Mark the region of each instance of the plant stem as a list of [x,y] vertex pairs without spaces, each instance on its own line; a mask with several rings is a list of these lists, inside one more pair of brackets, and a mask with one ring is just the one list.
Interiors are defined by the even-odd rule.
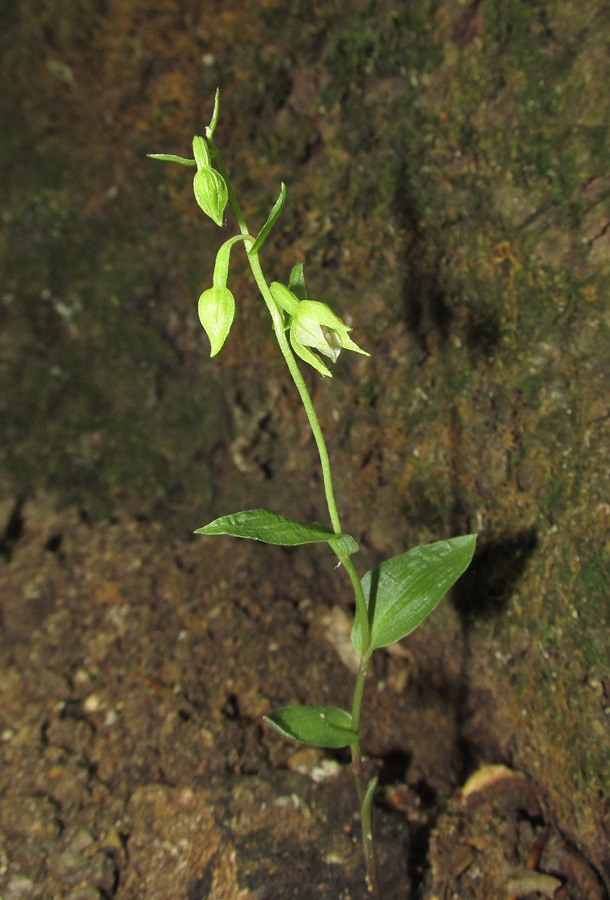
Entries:
[[[379,878],[375,843],[370,810],[365,802],[366,789],[361,750],[359,742],[351,746],[352,760],[352,769],[357,791],[361,818],[363,848],[369,889],[374,900],[382,900]],[[355,731],[359,731],[359,726],[363,692],[369,663],[368,659],[361,658],[360,665],[356,681],[352,705],[352,727]]]
[[370,893],[373,900],[382,900],[382,896],[379,877],[375,842],[372,827],[370,812],[366,810],[365,798],[366,794],[366,788],[360,744],[358,743],[351,746],[352,760],[352,770],[357,792],[361,817],[362,839],[366,870],[366,878]]
[[[255,280],[271,316],[276,338],[305,410],[319,452],[326,501],[334,533],[341,534],[342,530],[335,500],[330,463],[326,444],[312,400],[286,336],[283,314],[274,300],[262,270],[258,254],[247,252],[254,240],[250,235],[246,222],[236,197],[222,156],[210,135],[208,135],[210,151],[227,186],[229,200],[236,216],[241,232],[246,238],[245,243],[249,262]],[[360,743],[351,745],[353,774],[357,792],[361,817],[363,847],[369,891],[373,900],[382,900],[370,810],[370,800],[366,802],[367,794]],[[370,632],[367,607],[360,578],[349,556],[338,556],[352,582],[361,628],[361,660],[355,686],[352,707],[352,728],[358,732],[363,693],[369,661],[366,656],[370,643]]]
[[357,610],[361,628],[361,655],[366,657],[370,644],[370,630],[368,616],[368,609],[362,586],[361,580],[356,570],[354,565],[349,557],[339,557],[351,581],[354,593]]
[[[253,275],[271,316],[274,330],[279,346],[303,404],[317,447],[320,459],[326,500],[334,534],[341,534],[341,527],[335,500],[328,452],[319,422],[307,387],[289,345],[285,332],[283,315],[273,298],[261,268],[258,253],[247,254]],[[242,234],[249,235],[248,227],[234,192],[223,158],[214,142],[209,139],[210,149],[218,168],[227,185],[229,200],[234,211]]]

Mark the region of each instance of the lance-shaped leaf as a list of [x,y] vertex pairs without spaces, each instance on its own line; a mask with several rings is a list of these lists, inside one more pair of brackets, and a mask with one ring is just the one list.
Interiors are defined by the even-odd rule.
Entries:
[[178,163],[183,165],[192,166],[196,166],[196,162],[195,159],[190,159],[170,154],[154,154],[147,154],[146,153],[147,157],[163,161],[168,161]]
[[361,808],[361,817],[363,825],[363,832],[368,840],[372,840],[372,832],[371,815],[373,799],[378,780],[377,775],[368,782]]
[[[371,642],[366,654],[367,659],[374,650],[395,642],[410,634],[437,605],[445,594],[469,565],[475,550],[476,534],[471,534],[418,547],[384,562],[366,574],[361,582],[368,608]],[[358,653],[362,652],[360,619],[357,612],[352,632],[352,642]]]
[[360,737],[351,727],[352,721],[349,713],[339,708],[330,706],[292,706],[279,709],[263,718],[271,727],[283,736],[311,746],[327,748],[342,748],[358,742]]
[[305,286],[304,273],[304,263],[298,263],[292,268],[289,280],[288,288],[300,301],[309,299],[308,298]]
[[226,535],[257,540],[275,545],[292,546],[316,542],[328,542],[339,557],[347,557],[358,550],[358,545],[352,536],[347,534],[336,535],[331,529],[317,523],[301,523],[265,509],[253,509],[239,512],[218,518],[202,528],[197,529],[195,533],[207,535]]
[[286,186],[282,181],[280,194],[268,217],[267,221],[259,233],[254,242],[248,251],[250,254],[257,253],[274,225],[282,210],[286,199]]

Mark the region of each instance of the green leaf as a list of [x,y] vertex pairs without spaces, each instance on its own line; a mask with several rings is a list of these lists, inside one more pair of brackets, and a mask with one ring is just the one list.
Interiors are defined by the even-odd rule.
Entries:
[[364,834],[372,840],[372,834],[371,813],[374,794],[378,781],[378,777],[374,776],[368,783],[365,793],[362,805],[361,812],[362,825]]
[[289,289],[300,301],[308,299],[306,290],[304,276],[304,263],[298,263],[292,268],[289,280]]
[[279,709],[263,718],[271,727],[283,736],[311,746],[329,748],[340,748],[359,742],[359,735],[351,729],[351,714],[339,708],[330,706],[291,706]]
[[[469,565],[475,550],[476,534],[471,534],[418,547],[382,563],[366,574],[362,580],[362,585],[369,612],[371,643],[366,654],[367,659],[374,650],[391,644],[410,634],[437,605],[445,594]],[[352,632],[352,642],[358,653],[362,652],[360,619],[357,612]]]
[[196,166],[196,162],[195,159],[189,159],[180,157],[175,155],[167,154],[147,154],[147,157],[158,160],[165,161],[175,162],[183,165],[192,166]]
[[280,194],[268,217],[267,221],[257,236],[253,244],[248,251],[250,254],[257,253],[274,225],[282,210],[286,199],[286,186],[282,181]]
[[304,524],[264,509],[242,511],[221,517],[201,528],[197,529],[195,533],[210,535],[226,535],[257,540],[276,545],[291,546],[324,541],[329,543],[338,556],[348,556],[358,551],[358,545],[352,536],[347,534],[335,535],[331,529],[317,523]]

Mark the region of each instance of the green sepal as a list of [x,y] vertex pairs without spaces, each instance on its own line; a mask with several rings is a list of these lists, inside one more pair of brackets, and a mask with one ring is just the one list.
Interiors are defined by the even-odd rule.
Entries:
[[300,301],[307,300],[308,297],[305,286],[304,273],[304,263],[298,263],[292,268],[289,280],[288,288]]
[[339,708],[330,706],[303,706],[284,707],[263,718],[272,728],[285,737],[310,746],[337,749],[357,743],[361,738],[351,727],[351,714]]
[[226,535],[257,540],[267,543],[284,546],[294,546],[317,542],[328,542],[339,557],[346,557],[358,551],[358,545],[352,536],[348,534],[337,535],[330,529],[318,523],[301,523],[264,509],[253,509],[239,512],[218,518],[202,528],[197,529],[194,533],[208,535]]
[[291,342],[294,352],[305,362],[313,367],[322,375],[328,377],[332,377],[332,373],[319,357],[314,354],[305,346],[297,340],[292,340],[292,333],[291,336]]
[[276,304],[290,316],[294,318],[297,314],[299,303],[298,299],[285,285],[275,281],[270,284],[270,291]]
[[268,235],[282,211],[286,197],[286,186],[282,181],[280,194],[268,217],[267,221],[257,236],[253,244],[247,252],[251,254],[258,252],[264,241]]
[[189,159],[170,154],[154,154],[145,154],[150,158],[165,161],[173,162],[189,166],[197,166],[195,159]]
[[[470,564],[475,549],[476,535],[470,534],[416,548],[384,562],[367,573],[361,581],[368,609],[370,634],[370,645],[365,655],[368,659],[374,650],[398,641],[409,634],[433,611],[445,594]],[[362,652],[361,627],[360,618],[357,610],[351,637],[353,646],[358,653]]]

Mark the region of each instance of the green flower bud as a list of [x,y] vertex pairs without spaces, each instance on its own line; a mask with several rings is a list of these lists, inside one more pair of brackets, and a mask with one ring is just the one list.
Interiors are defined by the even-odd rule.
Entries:
[[235,299],[230,290],[225,286],[215,286],[201,293],[198,303],[198,312],[201,323],[210,341],[211,349],[210,357],[214,357],[221,349],[229,333],[235,314]]
[[228,200],[228,189],[223,177],[219,172],[212,168],[210,154],[204,139],[196,135],[193,140],[193,150],[197,167],[197,171],[194,177],[194,191],[197,203],[203,211],[207,215],[221,228],[223,222],[224,211]]
[[220,173],[211,168],[207,170],[199,170],[194,177],[194,191],[197,203],[203,211],[207,215],[220,227],[222,227],[225,208],[228,200],[228,192],[226,184]]

